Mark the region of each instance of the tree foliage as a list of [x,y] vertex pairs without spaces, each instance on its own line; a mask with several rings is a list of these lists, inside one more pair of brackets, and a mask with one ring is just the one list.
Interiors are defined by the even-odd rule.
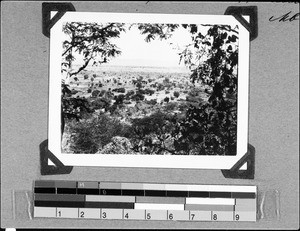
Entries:
[[112,43],[111,39],[119,37],[121,32],[125,30],[124,28],[124,24],[118,23],[108,23],[104,24],[92,23],[68,22],[63,25],[63,31],[69,38],[63,41],[62,66],[62,71],[68,71],[68,68],[71,68],[72,63],[75,59],[74,53],[78,53],[83,57],[84,63],[79,69],[69,73],[70,76],[75,75],[82,71],[88,66],[91,61],[93,61],[92,65],[95,65],[108,62],[110,58],[120,54],[121,52],[117,46]]
[[[211,155],[236,155],[237,123],[237,95],[238,43],[238,29],[227,25],[165,24],[155,24],[142,23],[130,25],[137,27],[144,36],[147,43],[155,39],[170,39],[177,28],[183,28],[190,33],[192,43],[185,46],[179,53],[179,61],[184,63],[191,70],[190,80],[193,84],[199,82],[206,90],[208,97],[207,101],[202,100],[189,105],[183,118],[170,117],[157,113],[150,116],[132,121],[135,138],[135,151],[152,152],[159,154],[166,151],[170,153],[188,155],[192,154]],[[121,52],[111,40],[118,37],[125,28],[125,24],[111,23],[104,24],[71,22],[64,25],[63,30],[69,37],[63,44],[64,51],[62,55],[62,71],[68,71],[70,76],[75,75],[86,68],[92,61],[94,65],[104,63]],[[67,85],[62,84],[63,100],[63,110],[64,116],[79,118],[82,113],[89,111],[89,107],[85,99],[64,97],[72,94]],[[135,94],[131,93],[130,98],[137,101],[145,99],[142,93],[143,82],[141,78],[134,83],[139,90]],[[78,53],[82,55],[84,63],[77,71],[71,68],[75,58],[74,53]],[[117,98],[117,104],[121,104],[124,98],[129,98],[128,92],[127,94]],[[165,140],[171,140],[172,148],[166,146]],[[148,150],[140,150],[143,145]],[[170,101],[167,96],[165,102]],[[179,94],[173,95],[179,98]]]
[[[193,83],[199,82],[208,89],[210,94],[207,102],[200,102],[197,106],[192,105],[187,109],[186,118],[175,123],[176,128],[173,133],[175,149],[188,154],[214,155],[217,153],[223,155],[236,155],[237,121],[237,77],[238,55],[238,31],[228,25],[206,25],[184,24],[181,26],[189,31],[191,35],[192,43],[187,45],[180,53],[180,61],[184,63],[191,71],[190,79]],[[163,24],[158,28],[164,28],[164,30],[154,28],[148,25],[141,27],[142,33],[147,35],[147,38],[156,38],[165,39],[171,36],[169,33],[172,29],[180,27],[177,25],[169,28],[168,24]],[[206,34],[202,34],[199,28],[201,25],[208,28]]]
[[[92,62],[92,65],[97,65],[108,62],[110,58],[114,57],[122,53],[119,49],[111,40],[119,37],[121,32],[125,31],[124,24],[118,23],[108,23],[104,24],[92,23],[68,22],[64,24],[62,29],[67,38],[62,43],[63,48],[61,68],[61,72],[67,72],[67,78],[78,74],[82,71]],[[74,118],[78,121],[81,117],[81,113],[90,112],[87,100],[83,98],[76,98],[66,83],[62,80],[62,134],[64,130],[64,119]],[[73,71],[72,64],[76,58],[75,54],[79,55],[83,60],[83,64],[77,69]],[[88,74],[83,77],[88,80]],[[79,81],[76,76],[73,80]],[[92,92],[92,89],[88,90]],[[68,95],[64,94],[68,92]]]

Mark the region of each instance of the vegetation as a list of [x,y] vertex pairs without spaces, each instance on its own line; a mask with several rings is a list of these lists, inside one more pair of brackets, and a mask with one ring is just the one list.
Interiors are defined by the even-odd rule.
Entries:
[[[109,72],[102,72],[110,78],[103,78],[98,82],[99,78],[97,74],[86,71],[89,64],[98,65],[106,62],[122,52],[112,43],[112,38],[117,38],[125,28],[125,24],[66,23],[62,30],[71,38],[63,42],[63,53],[62,72],[67,72],[68,78],[73,78],[75,82],[88,81],[85,95],[77,91],[71,90],[69,85],[62,81],[62,132],[63,134],[66,121],[68,134],[73,134],[70,152],[75,153],[95,153],[111,142],[113,137],[118,136],[128,138],[132,145],[132,151],[143,154],[203,155],[236,155],[237,123],[237,77],[238,55],[238,29],[222,25],[201,25],[207,29],[206,34],[202,34],[199,29],[200,25],[187,24],[182,25],[166,24],[134,24],[145,36],[145,42],[150,42],[155,39],[169,39],[174,31],[180,27],[188,30],[194,43],[186,45],[179,55],[179,60],[185,64],[190,70],[190,76],[181,81],[175,81],[173,76],[147,76],[139,74],[133,77],[118,77]],[[79,52],[83,58],[83,65],[77,68],[71,65],[75,58],[74,52]],[[156,93],[160,96],[160,100],[151,98]]]

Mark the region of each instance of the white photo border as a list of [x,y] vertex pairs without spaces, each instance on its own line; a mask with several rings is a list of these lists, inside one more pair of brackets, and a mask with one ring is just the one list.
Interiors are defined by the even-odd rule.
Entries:
[[[77,12],[66,12],[60,20],[51,28],[50,36],[49,95],[48,148],[65,166],[90,166],[113,167],[163,168],[200,169],[230,169],[247,152],[248,142],[248,109],[249,75],[249,50],[250,44],[249,35],[249,31],[231,15],[205,15],[183,14],[126,13]],[[113,154],[71,154],[61,153],[61,77],[61,60],[63,35],[62,28],[63,22],[99,22],[103,23],[108,22],[133,23],[158,23],[181,24],[203,24],[238,25],[239,31],[238,79],[237,128],[237,152],[235,156],[214,156],[192,155],[188,156],[176,155],[135,155]],[[245,19],[249,21],[249,17],[245,15]]]

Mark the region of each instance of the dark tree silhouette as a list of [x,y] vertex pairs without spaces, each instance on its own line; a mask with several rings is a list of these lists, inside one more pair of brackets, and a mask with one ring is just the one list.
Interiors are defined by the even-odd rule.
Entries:
[[[78,74],[82,71],[93,61],[92,65],[97,65],[108,62],[111,57],[121,54],[121,52],[116,45],[111,42],[111,38],[117,38],[124,29],[124,24],[116,23],[108,23],[104,24],[92,23],[70,22],[64,24],[62,30],[69,38],[63,41],[62,65],[61,72],[67,72],[67,78]],[[93,112],[87,109],[89,104],[86,98],[76,98],[72,95],[68,85],[62,80],[62,114],[61,118],[62,122],[61,130],[63,135],[65,123],[64,119],[72,119],[74,118],[78,120],[82,118],[82,114],[88,112]],[[82,56],[84,63],[77,69],[73,71],[72,64],[75,59],[75,53]],[[84,78],[88,79],[89,75],[85,75]],[[76,76],[73,80],[79,81]],[[88,92],[93,91],[90,88]],[[64,94],[67,90],[68,94]]]
[[[236,155],[237,121],[237,77],[238,55],[238,28],[232,28],[226,25],[206,25],[184,24],[181,26],[189,31],[191,35],[193,43],[186,46],[180,54],[180,61],[190,68],[191,72],[190,78],[193,83],[200,82],[209,91],[209,98],[207,102],[200,102],[198,106],[192,105],[186,110],[186,118],[174,122],[176,128],[173,133],[175,149],[184,154],[218,155]],[[160,24],[157,28],[148,24],[143,24],[138,27],[142,30],[142,34],[146,34],[146,42],[156,38],[163,39],[169,38],[174,30],[180,25],[174,25],[170,27],[168,24]],[[207,27],[207,32],[204,36],[200,31],[198,26]]]
[[[110,58],[115,56],[121,53],[121,52],[117,46],[111,42],[111,39],[119,37],[120,33],[125,30],[124,28],[124,24],[118,23],[109,23],[105,24],[72,22],[69,22],[63,25],[63,32],[68,35],[69,38],[63,41],[62,66],[62,71],[67,71],[70,77],[79,73],[87,67],[92,60],[94,65],[108,62]],[[79,53],[82,57],[84,61],[83,65],[73,72],[69,69],[72,68],[72,63],[75,59],[74,52]]]
[[[156,143],[152,140],[148,130],[151,126],[145,127],[143,120],[136,120],[134,127],[137,137],[147,136],[147,140],[142,144],[150,147],[154,142],[158,154],[166,149],[162,140],[167,135],[169,140],[173,140],[174,149],[167,148],[173,154],[179,154],[188,155],[192,154],[201,155],[236,155],[237,123],[237,94],[238,44],[238,28],[232,28],[226,25],[166,24],[133,24],[129,27],[136,26],[145,37],[145,42],[150,42],[155,39],[169,39],[175,30],[180,27],[189,31],[193,42],[186,45],[179,55],[179,62],[183,62],[191,71],[190,79],[192,83],[200,82],[204,88],[209,100],[202,100],[195,104],[191,104],[186,110],[186,118],[165,118],[165,126],[173,128],[167,132],[163,131],[154,131],[159,135],[155,138],[161,141]],[[116,39],[125,28],[124,24],[109,23],[104,25],[95,23],[65,23],[63,30],[70,38],[62,43],[64,48],[62,66],[62,72],[67,71],[69,76],[76,75],[86,68],[91,62],[95,65],[108,62],[110,58],[121,53],[111,41],[112,37]],[[62,83],[62,89],[63,105],[68,105],[62,110],[64,118],[68,114],[70,118],[78,118],[80,113],[88,111],[89,107],[85,99],[72,98],[71,93],[67,86]],[[75,59],[74,52],[82,54],[84,62],[78,70],[72,70],[72,63]],[[130,98],[138,101],[143,95],[138,92]],[[136,81],[136,87],[141,91],[143,81]],[[156,118],[149,116],[147,123],[152,123]],[[207,28],[204,34],[201,28]]]

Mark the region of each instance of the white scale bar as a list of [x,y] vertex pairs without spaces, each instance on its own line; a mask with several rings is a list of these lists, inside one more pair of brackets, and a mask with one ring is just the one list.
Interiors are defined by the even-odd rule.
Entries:
[[235,199],[227,198],[186,198],[186,204],[197,204],[214,205],[235,205]]
[[181,191],[199,191],[220,192],[242,192],[255,193],[258,191],[257,190],[256,186],[242,186],[236,185],[238,186],[228,185],[195,185],[175,184],[143,184],[143,189],[148,190],[160,190]]
[[184,210],[184,204],[160,204],[142,203],[135,203],[134,208],[135,209],[153,210]]

